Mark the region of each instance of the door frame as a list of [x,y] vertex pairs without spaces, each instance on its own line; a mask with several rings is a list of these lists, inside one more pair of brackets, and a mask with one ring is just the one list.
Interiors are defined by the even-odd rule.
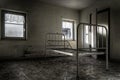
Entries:
[[[110,24],[110,8],[107,8],[102,10],[98,10],[96,9],[96,24],[98,24],[98,15],[104,13],[104,12],[107,12],[108,13],[108,52],[109,54],[108,55],[110,60],[110,32],[111,32],[111,24]],[[96,33],[97,33],[97,28],[96,28]],[[96,41],[96,45],[97,45],[97,41]],[[97,35],[96,35],[96,38],[97,38]],[[96,40],[97,40],[97,39]]]

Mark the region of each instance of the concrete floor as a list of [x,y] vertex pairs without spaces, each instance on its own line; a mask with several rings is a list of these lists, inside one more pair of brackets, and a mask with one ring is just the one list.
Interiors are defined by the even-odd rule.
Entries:
[[[76,75],[76,63],[74,58],[73,57],[69,57],[65,56],[67,57],[53,57],[37,59],[22,60],[10,61],[1,61],[0,64],[0,80],[77,80],[75,79]],[[120,80],[120,64],[114,63],[110,63],[110,70],[108,71],[105,70],[105,62],[100,60],[93,59],[92,57],[81,57],[83,58],[79,58],[79,75],[80,79],[78,80]]]

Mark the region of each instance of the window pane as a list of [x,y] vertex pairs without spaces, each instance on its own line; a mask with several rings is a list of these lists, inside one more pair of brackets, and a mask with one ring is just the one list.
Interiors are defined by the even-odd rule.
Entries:
[[65,36],[66,39],[71,40],[73,39],[73,22],[63,21],[62,26],[62,32]]
[[24,37],[24,16],[20,15],[11,14],[7,13],[6,15],[5,13],[5,37]]

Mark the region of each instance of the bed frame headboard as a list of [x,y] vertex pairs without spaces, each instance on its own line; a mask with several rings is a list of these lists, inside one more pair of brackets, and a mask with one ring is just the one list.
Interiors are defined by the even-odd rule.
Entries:
[[[106,62],[106,70],[108,70],[108,30],[106,26],[99,25],[86,23],[79,23],[77,27],[77,40],[76,45],[77,43],[76,48],[77,46],[76,58],[77,66],[76,64],[77,70],[76,69],[77,73],[77,79],[79,79],[79,50],[84,49],[86,49],[92,52],[92,50],[99,50],[104,49],[105,50]],[[80,36],[80,32],[81,28],[84,28],[85,26],[89,26],[90,28],[89,30],[90,34],[91,35],[87,35],[91,38],[92,37],[91,32],[93,31],[91,31],[91,27],[95,28],[95,32],[97,35],[97,31],[100,26],[101,28],[105,29],[106,35],[106,40],[105,38],[106,41],[105,46],[98,46],[92,47],[90,43],[90,46],[86,48],[87,47],[80,47],[79,42],[80,44],[81,39],[80,41],[81,38],[78,36]],[[96,38],[97,40],[97,36],[96,34]],[[84,31],[81,32],[84,33]],[[84,37],[83,36],[83,38],[84,38]],[[97,43],[96,44],[97,46]]]
[[68,42],[65,38],[65,35],[61,33],[48,33],[46,34],[46,38],[45,45],[46,49],[63,49],[68,48],[72,49],[72,47],[69,42],[69,40]]
[[[97,49],[95,48],[100,49],[104,49],[108,48],[108,30],[106,26],[99,25],[93,24],[84,23],[80,23],[77,27],[77,46],[76,44],[77,48],[77,49],[82,48],[88,49],[86,48],[90,49],[89,48],[93,49]],[[86,40],[84,35],[86,35],[85,32],[86,27],[88,27],[88,33],[87,31],[88,35],[87,33],[88,37],[87,35],[88,39],[88,43],[85,44],[88,44],[87,48],[84,44],[78,45],[81,43],[85,43]],[[99,38],[100,35],[102,39],[101,42],[100,44],[97,40],[99,39]],[[105,36],[105,38],[103,41],[103,37]],[[101,32],[101,34],[98,33]],[[94,41],[95,42],[92,41],[93,39]]]

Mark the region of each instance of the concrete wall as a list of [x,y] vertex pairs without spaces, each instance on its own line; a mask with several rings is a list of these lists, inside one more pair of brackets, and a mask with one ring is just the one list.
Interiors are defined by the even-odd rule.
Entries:
[[89,14],[92,13],[93,15],[92,20],[93,22],[91,23],[95,23],[96,21],[96,17],[95,13],[96,15],[95,11],[96,13],[96,8],[99,10],[106,9],[104,8],[109,8],[111,9],[111,13],[110,17],[111,15],[111,20],[110,25],[111,23],[110,32],[111,32],[110,35],[110,55],[111,59],[118,60],[120,60],[120,26],[119,28],[120,24],[119,20],[120,18],[120,1],[118,0],[102,0],[98,1],[93,5],[88,8],[85,9],[81,11],[80,16],[80,22],[89,22]]
[[[62,18],[70,19],[75,20],[76,20],[76,24],[78,23],[79,17],[78,11],[73,10],[59,7],[49,5],[45,4],[44,4],[40,3],[42,4],[37,4],[34,6],[32,8],[31,12],[29,12],[30,17],[28,18],[32,18],[30,20],[31,26],[30,24],[29,36],[28,34],[29,38],[29,44],[38,44],[42,46],[44,46],[43,42],[44,44],[45,42],[45,34],[51,32],[56,32],[60,33],[59,32],[61,33],[62,27]],[[72,40],[71,43],[74,43]]]
[[[23,52],[22,54],[23,51],[20,51],[24,49],[18,49],[17,50],[19,51],[16,51],[16,48],[21,47],[23,48],[24,45],[38,45],[40,50],[44,50],[45,40],[45,34],[49,32],[61,32],[62,24],[62,18],[64,18],[76,20],[76,25],[79,21],[79,12],[75,10],[70,9],[62,7],[51,5],[39,2],[38,2],[35,0],[10,0],[4,0],[0,2],[0,8],[10,9],[12,10],[23,11],[27,13],[27,23],[28,31],[28,39],[26,41],[14,40],[0,40],[0,57],[6,56],[11,57],[17,57],[22,56]],[[75,46],[75,41],[71,41],[71,45],[72,44],[74,48]]]

